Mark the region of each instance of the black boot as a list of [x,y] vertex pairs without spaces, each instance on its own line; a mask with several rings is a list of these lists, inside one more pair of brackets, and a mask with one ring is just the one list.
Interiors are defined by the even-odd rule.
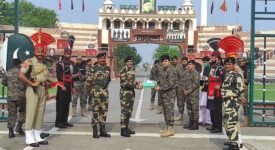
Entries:
[[21,135],[25,135],[25,133],[23,129],[22,128],[23,122],[18,122],[17,126],[16,127],[15,131]]
[[94,125],[93,128],[93,138],[99,138],[97,127],[97,125]]
[[223,150],[239,150],[239,147],[237,143],[234,142],[230,144],[228,148],[224,148]]
[[199,121],[194,121],[193,124],[194,125],[190,127],[189,130],[198,130],[199,129],[198,122]]
[[189,120],[189,123],[184,125],[183,127],[184,129],[188,129],[193,126],[194,122],[193,120]]
[[126,123],[125,121],[126,126],[125,130],[130,134],[135,134],[135,131],[134,131],[130,129],[129,130],[128,124],[129,126],[129,118],[127,118]]
[[127,132],[126,128],[121,128],[121,136],[126,137],[131,137],[131,135]]
[[13,128],[9,128],[9,138],[14,138],[15,136]]
[[105,129],[105,125],[101,125],[100,128],[100,136],[103,137],[111,137],[111,135],[106,132]]

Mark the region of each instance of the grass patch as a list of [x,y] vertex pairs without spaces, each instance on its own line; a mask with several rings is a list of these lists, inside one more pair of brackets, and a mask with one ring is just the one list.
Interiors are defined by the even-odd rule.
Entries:
[[[266,84],[265,100],[274,101],[275,101],[275,84]],[[262,83],[255,83],[254,86],[254,100],[263,100],[263,87]]]

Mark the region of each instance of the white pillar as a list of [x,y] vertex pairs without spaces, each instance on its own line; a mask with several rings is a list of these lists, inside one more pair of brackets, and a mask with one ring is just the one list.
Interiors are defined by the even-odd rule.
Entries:
[[207,26],[207,18],[208,12],[207,14],[208,10],[207,8],[208,8],[207,4],[208,6],[208,0],[201,0],[201,26]]

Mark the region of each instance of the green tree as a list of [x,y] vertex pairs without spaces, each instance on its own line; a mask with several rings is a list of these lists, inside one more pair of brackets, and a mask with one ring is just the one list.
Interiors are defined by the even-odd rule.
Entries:
[[[20,26],[31,27],[54,27],[57,21],[58,21],[57,16],[57,15],[53,10],[45,9],[47,8],[38,7],[31,3],[32,2],[28,2],[25,0],[21,0],[20,3],[19,8],[20,22]],[[14,16],[4,16],[6,17],[2,18],[1,17],[0,24],[5,25],[13,25],[14,20],[13,17]],[[3,12],[9,14],[13,14],[14,12],[13,10],[14,6],[14,2],[6,2],[5,5],[6,3],[5,10],[4,8]]]
[[179,58],[180,54],[180,50],[179,48],[175,46],[161,45],[155,50],[155,51],[153,55],[153,59],[161,59],[159,58],[163,55],[167,55],[166,54],[170,56],[170,57],[174,56],[178,56]]
[[131,47],[127,45],[120,45],[116,47],[114,51],[116,56],[118,57],[118,70],[121,70],[123,68],[124,64],[124,59],[128,56],[133,56],[134,61],[134,65],[138,65],[142,60],[141,56],[137,53],[137,51],[135,47]]

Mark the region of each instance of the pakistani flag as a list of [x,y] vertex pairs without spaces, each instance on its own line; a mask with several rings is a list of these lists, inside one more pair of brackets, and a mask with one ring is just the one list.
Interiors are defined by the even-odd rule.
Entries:
[[13,67],[12,62],[12,61],[14,58],[18,58],[22,60],[23,61],[34,56],[34,47],[33,43],[28,36],[27,36],[23,34],[14,34],[12,35],[6,39],[2,46],[2,48],[0,51],[0,58],[1,64],[5,71]]

